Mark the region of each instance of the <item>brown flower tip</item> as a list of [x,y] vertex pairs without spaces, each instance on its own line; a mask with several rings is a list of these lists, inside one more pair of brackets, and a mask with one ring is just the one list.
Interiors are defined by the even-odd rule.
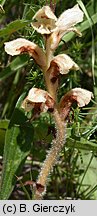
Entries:
[[33,108],[37,110],[38,113],[38,111],[42,112],[46,112],[48,110],[52,112],[53,111],[55,102],[54,101],[50,94],[47,94],[49,93],[45,91],[37,88],[34,88],[30,89],[30,90],[27,97],[24,100],[21,107],[26,111],[28,112],[32,110]]
[[40,194],[44,192],[45,188],[44,186],[38,183],[36,183],[36,186],[37,190]]
[[36,181],[28,180],[30,181],[26,181],[24,184],[24,186],[28,185],[32,185],[33,187],[37,187],[36,188],[39,193],[43,193],[45,188],[44,186],[40,184],[35,182]]

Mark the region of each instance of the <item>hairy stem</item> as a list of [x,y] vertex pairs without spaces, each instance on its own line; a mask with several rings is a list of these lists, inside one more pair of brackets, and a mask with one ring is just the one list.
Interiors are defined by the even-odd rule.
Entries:
[[[54,119],[55,119],[55,123],[57,131],[56,137],[52,142],[52,146],[48,154],[47,155],[42,167],[39,175],[37,180],[37,184],[39,184],[45,187],[43,188],[45,189],[47,181],[49,174],[51,171],[56,162],[60,152],[65,142],[66,138],[66,126],[60,117],[60,116],[57,109],[55,108],[53,115]],[[41,193],[36,189],[34,199],[42,199],[43,194]]]
[[46,158],[46,160],[45,160],[39,176],[37,182],[38,183],[44,186],[46,185],[47,178],[51,170],[55,164],[56,162],[56,160],[64,144],[65,140],[65,132],[64,134],[65,130],[64,132],[65,129],[64,124],[60,118],[59,114],[58,113],[57,109],[55,109],[53,116],[54,114],[54,116],[56,128],[57,129],[56,140],[55,138],[52,142],[52,146]]
[[48,70],[50,66],[50,63],[53,57],[53,52],[50,48],[50,44],[49,37],[48,35],[46,38],[46,66],[43,72],[44,73],[44,77],[47,90],[56,102],[57,99],[56,90],[55,91],[54,85],[51,81],[50,79],[50,75]]
[[[48,154],[47,155],[42,167],[39,175],[37,180],[34,195],[34,199],[39,200],[37,199],[42,199],[43,195],[43,193],[45,190],[46,184],[49,174],[51,171],[56,162],[60,152],[65,142],[66,135],[65,130],[66,132],[66,126],[62,120],[62,119],[58,111],[57,106],[57,94],[53,84],[50,80],[49,78],[48,69],[50,67],[50,63],[52,59],[53,54],[51,50],[50,49],[50,44],[48,42],[48,36],[46,39],[46,61],[47,59],[45,70],[43,71],[47,89],[48,91],[56,102],[56,107],[54,109],[53,116],[55,121],[55,125],[57,130],[56,137],[52,142],[52,146]],[[43,187],[44,188],[43,192],[40,192],[38,187],[37,186]]]

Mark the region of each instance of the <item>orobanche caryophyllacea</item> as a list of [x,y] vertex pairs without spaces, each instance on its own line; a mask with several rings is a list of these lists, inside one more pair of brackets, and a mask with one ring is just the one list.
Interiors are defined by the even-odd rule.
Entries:
[[67,33],[73,31],[80,35],[81,35],[75,26],[78,23],[83,21],[83,13],[77,3],[74,7],[69,9],[65,11],[57,18],[50,7],[46,5],[37,11],[33,18],[31,25],[37,32],[43,35],[45,46],[45,50],[42,50],[39,46],[32,42],[23,38],[19,38],[10,42],[5,42],[5,50],[8,54],[13,56],[18,55],[22,53],[28,53],[35,61],[40,67],[43,73],[44,78],[47,91],[33,87],[29,91],[28,95],[24,100],[22,104],[22,108],[27,112],[31,111],[33,109],[37,109],[37,112],[45,112],[49,111],[53,117],[55,122],[56,132],[56,136],[54,140],[52,140],[52,144],[50,149],[42,166],[38,177],[36,182],[33,187],[34,193],[34,199],[42,199],[45,193],[46,189],[47,180],[52,168],[55,164],[61,150],[65,143],[66,139],[66,120],[72,105],[75,101],[80,108],[86,105],[90,102],[92,96],[92,92],[81,88],[76,88],[72,89],[68,92],[61,98],[58,103],[57,94],[59,87],[59,75],[64,75],[64,76],[68,74],[70,70],[79,70],[79,66],[66,54],[60,54],[54,57],[54,53],[60,42],[63,36]]

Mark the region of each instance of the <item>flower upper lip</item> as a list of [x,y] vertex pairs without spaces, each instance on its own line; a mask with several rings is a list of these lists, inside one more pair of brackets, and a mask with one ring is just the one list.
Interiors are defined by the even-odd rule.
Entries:
[[33,18],[34,19],[36,19],[36,22],[32,22],[32,25],[34,29],[38,32],[42,34],[51,34],[52,32],[60,30],[60,31],[67,32],[71,31],[71,28],[75,25],[83,20],[83,13],[80,9],[77,3],[74,7],[67,10],[61,14],[59,18],[56,17],[52,11],[49,6],[45,6],[41,8],[43,9],[38,10],[38,11]]
[[50,65],[49,72],[52,67],[54,71],[55,69],[55,73],[60,72],[58,73],[65,74],[66,74],[70,71],[68,70],[74,69],[75,70],[79,70],[79,67],[78,66],[68,55],[64,54],[60,54],[54,57],[53,58],[51,62],[50,61]]
[[62,108],[66,107],[69,102],[71,107],[71,105],[75,100],[80,108],[81,107],[82,107],[86,105],[90,102],[91,98],[93,98],[93,94],[92,92],[82,88],[76,88],[72,89],[63,96],[60,101],[60,108]]
[[80,9],[78,5],[78,4],[76,5],[72,8],[65,11],[61,14],[56,23],[56,26],[62,29],[66,29],[64,28],[68,29],[75,25],[83,20],[83,13]]
[[54,14],[49,6],[45,6],[43,7],[37,11],[33,18],[34,19],[38,20],[46,18],[47,19],[51,19],[57,21],[57,18]]
[[34,16],[33,19],[36,19],[36,22],[32,22],[32,25],[34,29],[38,32],[42,34],[49,34],[54,31],[54,30],[56,27],[55,22],[56,24],[57,18],[52,11],[49,6],[45,6],[40,9],[38,11]]

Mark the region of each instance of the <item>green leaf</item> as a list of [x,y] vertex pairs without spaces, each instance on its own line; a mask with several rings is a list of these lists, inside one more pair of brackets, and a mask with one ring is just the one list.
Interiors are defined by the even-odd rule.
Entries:
[[5,138],[6,129],[8,128],[9,120],[0,120],[0,155],[3,155],[4,146]]
[[95,59],[95,48],[94,37],[93,28],[92,27],[94,23],[93,22],[91,18],[91,15],[90,17],[86,9],[86,8],[81,0],[77,0],[78,3],[82,9],[85,15],[86,16],[90,26],[92,38],[92,70],[94,85],[95,83],[95,79],[94,74],[95,76],[94,72],[96,71],[94,71]]
[[5,132],[7,132],[3,129],[0,129],[0,156],[4,155],[3,154],[4,146],[5,136]]
[[7,129],[8,128],[9,120],[7,119],[5,120],[0,120],[0,129]]
[[24,27],[32,21],[20,20],[16,20],[10,23],[4,28],[0,29],[0,37],[4,37],[9,35],[19,30]]
[[1,81],[7,78],[17,71],[17,70],[22,68],[23,66],[27,65],[29,57],[30,56],[24,55],[19,55],[21,56],[16,57],[7,67],[2,70],[4,71],[1,71],[0,76],[0,81]]
[[0,199],[8,199],[14,187],[16,181],[16,177],[14,176],[18,176],[26,158],[30,151],[32,140],[33,142],[33,128],[30,122],[28,122],[23,110],[21,108],[20,110],[21,103],[24,97],[24,93],[19,99],[17,103],[10,122],[8,128],[6,132],[5,140],[4,155],[3,166],[3,170],[1,186],[1,190]]

